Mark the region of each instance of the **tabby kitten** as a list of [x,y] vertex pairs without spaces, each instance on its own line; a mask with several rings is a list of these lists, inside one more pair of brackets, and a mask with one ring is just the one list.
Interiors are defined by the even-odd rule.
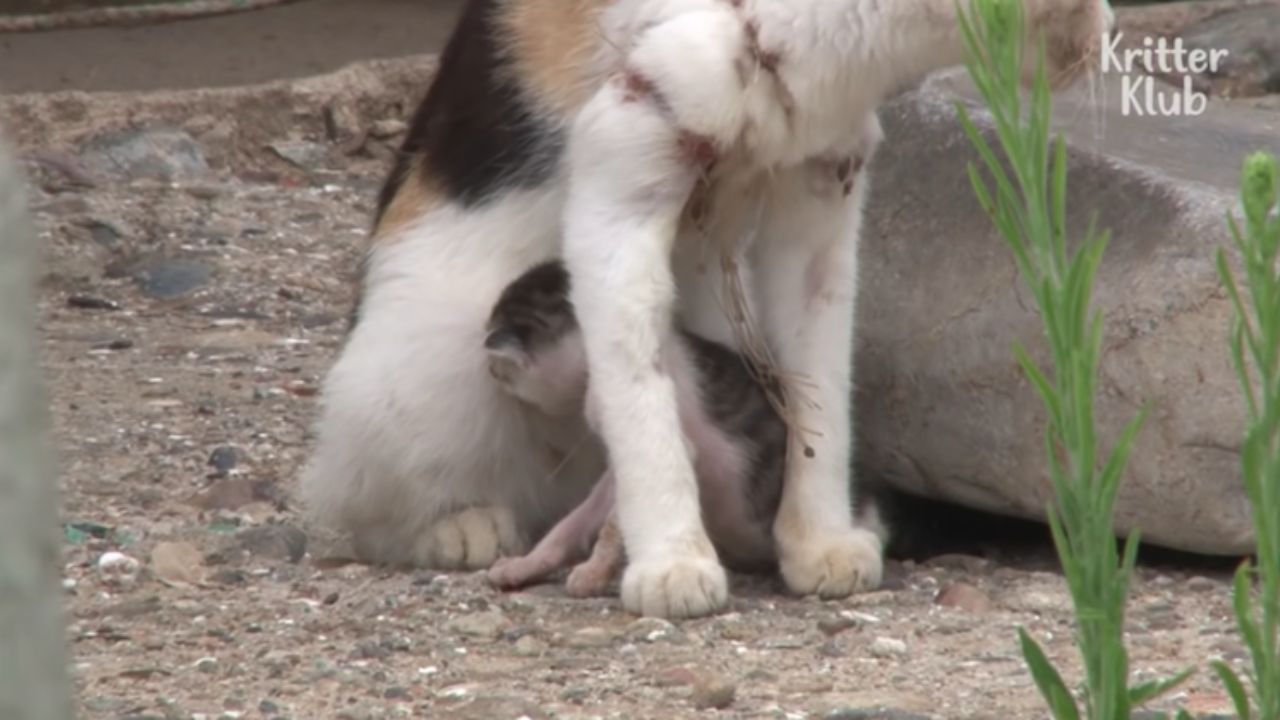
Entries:
[[[771,528],[781,497],[787,429],[766,394],[766,389],[750,374],[746,359],[724,346],[678,329],[671,364],[677,390],[677,407],[698,480],[703,518],[719,557],[729,568],[750,573],[776,569],[776,557]],[[491,372],[507,391],[554,419],[581,412],[589,384],[581,337],[570,299],[570,278],[562,263],[553,260],[534,267],[512,283],[501,295],[489,320],[485,346],[489,350]],[[535,582],[586,554],[613,511],[613,475],[606,471],[590,496],[553,529],[528,555],[500,560],[489,572],[490,580],[502,587],[516,587]],[[600,594],[614,573],[621,548],[604,548],[587,568],[570,576],[569,587],[574,595]],[[607,532],[601,542],[609,543],[616,535]]]

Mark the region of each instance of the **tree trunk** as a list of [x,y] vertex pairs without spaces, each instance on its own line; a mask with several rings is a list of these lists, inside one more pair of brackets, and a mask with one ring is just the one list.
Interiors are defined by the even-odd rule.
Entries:
[[8,149],[0,140],[0,718],[7,720],[63,720],[73,716],[67,665],[60,584],[60,539],[57,533],[57,495],[48,442],[48,405],[38,369],[35,324],[34,283],[37,271],[35,238],[25,211],[25,200],[20,178]]

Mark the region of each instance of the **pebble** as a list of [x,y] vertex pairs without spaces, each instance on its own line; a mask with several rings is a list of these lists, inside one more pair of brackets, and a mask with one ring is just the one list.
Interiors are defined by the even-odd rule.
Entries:
[[97,563],[98,572],[106,583],[120,587],[128,587],[136,583],[142,564],[136,559],[117,551],[109,551],[100,556]]
[[474,638],[489,639],[497,639],[510,623],[502,613],[495,611],[485,611],[461,615],[448,622],[447,629],[451,632]]
[[389,118],[376,121],[370,125],[369,131],[372,136],[379,139],[385,139],[401,135],[407,131],[407,125],[404,121],[394,118]]
[[516,654],[525,657],[533,657],[540,656],[547,651],[548,647],[547,643],[531,635],[524,635],[516,640],[513,647]]
[[683,632],[672,623],[664,619],[651,617],[645,617],[637,620],[628,625],[624,633],[626,638],[633,641],[640,641],[652,643],[661,641],[672,642],[683,639]]
[[1193,592],[1202,593],[1215,591],[1224,584],[1204,576],[1193,576],[1186,581],[1186,588]]
[[985,613],[991,610],[992,606],[991,600],[987,594],[977,587],[963,582],[956,582],[942,589],[935,597],[935,603],[941,606],[974,613]]
[[99,310],[115,311],[121,309],[121,304],[115,301],[97,296],[84,294],[72,294],[67,299],[67,306],[76,309]]
[[301,169],[311,171],[320,168],[326,163],[328,156],[328,151],[326,147],[317,143],[306,141],[279,141],[268,145],[269,149],[281,158]]
[[236,534],[235,543],[237,547],[255,557],[277,560],[286,560],[291,563],[299,563],[306,554],[307,536],[303,531],[291,525],[283,523],[275,523],[240,531]]
[[188,294],[204,286],[211,280],[213,272],[211,267],[202,261],[190,259],[161,257],[156,257],[133,266],[131,275],[144,294],[156,299],[174,299]]
[[199,179],[208,176],[211,171],[200,144],[188,134],[175,128],[154,127],[104,133],[89,140],[83,148],[82,159],[85,168],[97,176],[114,177],[127,180],[144,179],[171,182],[179,180]]
[[575,631],[566,638],[565,645],[569,647],[578,648],[604,647],[612,644],[615,638],[614,634],[602,628],[596,627],[586,627]]
[[860,624],[853,618],[838,614],[835,614],[824,617],[819,620],[817,625],[819,630],[826,636],[831,637],[839,634],[847,630],[858,626]]
[[195,669],[199,672],[206,674],[210,674],[214,673],[218,670],[219,664],[218,660],[213,657],[205,657],[196,661],[194,664]]
[[951,569],[976,574],[985,572],[989,568],[991,563],[988,559],[977,556],[960,553],[947,553],[930,558],[924,565],[932,568]]
[[882,658],[900,657],[905,655],[908,649],[906,643],[898,639],[880,636],[874,639],[869,648],[870,654],[875,657]]
[[691,696],[691,700],[695,708],[702,710],[711,709],[723,709],[731,706],[736,698],[736,684],[724,678],[716,676],[703,676],[694,684]]
[[235,448],[228,446],[221,446],[214,449],[211,453],[207,464],[214,468],[215,472],[220,475],[224,475],[237,466],[239,457]]

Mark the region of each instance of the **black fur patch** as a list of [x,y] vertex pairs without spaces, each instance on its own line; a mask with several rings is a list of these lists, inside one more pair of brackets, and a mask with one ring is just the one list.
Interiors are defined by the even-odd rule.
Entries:
[[442,54],[436,77],[416,112],[394,166],[380,194],[377,213],[379,219],[410,172],[415,171],[412,159],[421,154],[423,161],[416,170],[427,174],[449,197],[469,207],[486,202],[505,188],[538,186],[554,173],[564,145],[564,130],[540,117],[513,85],[508,62],[502,51],[495,14],[502,12],[503,0],[470,0]]

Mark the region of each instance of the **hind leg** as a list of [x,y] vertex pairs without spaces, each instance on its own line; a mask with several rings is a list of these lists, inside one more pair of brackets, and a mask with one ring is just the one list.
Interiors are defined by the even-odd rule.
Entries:
[[611,474],[605,473],[587,499],[562,520],[526,555],[500,558],[488,571],[488,580],[499,588],[516,588],[534,583],[547,577],[584,553],[612,514],[614,503],[614,486]]
[[575,566],[566,580],[566,588],[569,595],[582,598],[607,595],[610,587],[623,570],[626,558],[623,539],[617,525],[616,517],[612,512],[601,529],[588,559]]
[[[782,575],[793,592],[836,598],[879,585],[882,571],[881,542],[876,533],[855,523],[850,472],[853,441],[851,399],[858,232],[865,183],[858,173],[871,149],[864,146],[846,149],[829,158],[817,158],[779,173],[767,205],[765,230],[756,250],[755,267],[763,294],[766,331],[783,371],[797,380],[788,382],[788,409],[801,432],[793,432],[788,450],[783,493],[774,526]],[[867,145],[873,147],[880,131],[873,115],[869,120]]]

